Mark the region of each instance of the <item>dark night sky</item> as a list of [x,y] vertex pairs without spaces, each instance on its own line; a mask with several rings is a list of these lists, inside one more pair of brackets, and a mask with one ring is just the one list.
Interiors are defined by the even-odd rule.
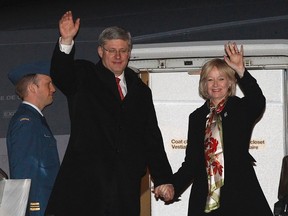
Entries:
[[102,2],[83,0],[78,1],[68,0],[49,1],[45,0],[2,0],[0,3],[0,31],[7,31],[31,29],[44,29],[57,28],[59,18],[67,10],[72,10],[75,17],[81,17],[81,28],[101,28],[112,25],[118,25],[128,29],[132,34],[132,36],[137,37],[141,43],[158,42],[191,41],[246,39],[288,39],[288,0],[242,0],[226,1],[205,0],[175,1],[173,2],[160,0],[156,1],[149,0],[145,1],[100,1]]

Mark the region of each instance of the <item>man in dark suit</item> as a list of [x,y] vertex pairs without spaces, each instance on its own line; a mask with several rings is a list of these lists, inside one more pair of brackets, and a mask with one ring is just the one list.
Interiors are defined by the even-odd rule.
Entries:
[[50,75],[49,64],[44,62],[37,62],[35,63],[22,65],[12,70],[8,75],[9,78],[16,88],[16,93],[23,101],[19,106],[16,112],[13,116],[10,122],[7,135],[7,146],[9,162],[10,175],[11,179],[31,179],[31,184],[28,202],[28,206],[26,216],[43,216],[44,214],[53,185],[60,166],[60,163],[57,149],[56,140],[48,126],[42,112],[44,108],[52,103],[55,90]]
[[[115,27],[107,28],[100,34],[98,52],[101,59],[97,64],[83,60],[74,60],[75,47],[74,38],[79,30],[80,22],[79,18],[73,21],[72,12],[68,10],[59,21],[59,27],[61,36],[54,51],[51,64],[51,75],[54,83],[67,97],[71,122],[71,134],[68,146],[46,211],[47,215],[61,216],[88,215],[107,216],[140,216],[140,187],[141,179],[145,174],[148,167],[157,192],[158,188],[165,185],[168,193],[174,193],[173,186],[169,184],[172,171],[166,155],[160,130],[157,121],[151,91],[141,80],[134,71],[127,67],[131,52],[132,46],[130,33],[121,28]],[[156,193],[156,197],[162,195]]]

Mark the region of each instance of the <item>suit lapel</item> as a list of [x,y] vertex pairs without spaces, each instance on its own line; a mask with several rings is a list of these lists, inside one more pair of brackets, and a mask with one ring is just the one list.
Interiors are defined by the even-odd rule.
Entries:
[[116,82],[115,77],[115,76],[111,71],[104,67],[101,61],[100,61],[96,64],[96,68],[95,71],[100,80],[103,84],[104,89],[105,88],[115,96],[116,98],[120,100],[120,96],[118,91]]

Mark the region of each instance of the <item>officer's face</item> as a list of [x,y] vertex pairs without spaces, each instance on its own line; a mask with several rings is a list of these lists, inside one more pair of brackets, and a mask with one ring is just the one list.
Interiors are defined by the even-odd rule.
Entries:
[[53,95],[55,91],[56,91],[51,79],[50,76],[39,74],[37,76],[37,83],[34,84],[37,86],[37,87],[35,91],[36,96],[38,101],[39,107],[41,110],[45,108],[45,107],[53,102]]

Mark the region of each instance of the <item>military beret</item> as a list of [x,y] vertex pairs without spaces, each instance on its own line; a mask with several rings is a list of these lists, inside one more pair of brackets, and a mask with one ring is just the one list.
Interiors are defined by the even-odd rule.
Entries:
[[36,62],[24,64],[18,66],[9,71],[8,76],[9,80],[15,85],[25,76],[31,74],[42,74],[50,76],[50,62],[46,61],[38,61],[40,62]]

